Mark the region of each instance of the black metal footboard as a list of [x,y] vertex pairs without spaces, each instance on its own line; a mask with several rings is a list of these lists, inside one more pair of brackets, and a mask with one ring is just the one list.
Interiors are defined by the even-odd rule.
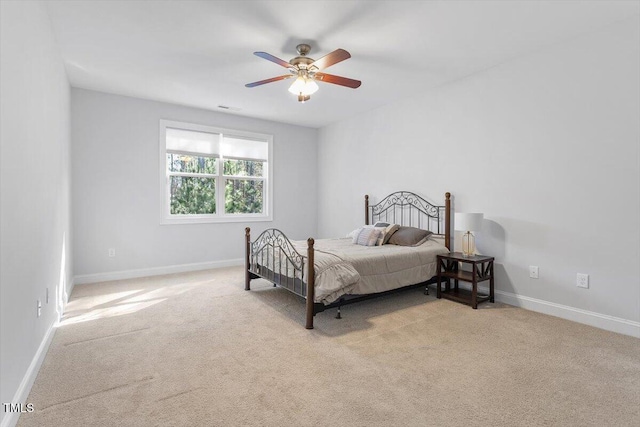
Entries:
[[300,254],[294,247],[290,240],[278,229],[267,229],[252,243],[248,226],[245,230],[245,264],[246,268],[245,277],[245,290],[250,290],[250,281],[255,278],[263,278],[296,294],[306,299],[306,329],[313,329],[315,279],[314,262],[314,238],[307,239],[307,256]]

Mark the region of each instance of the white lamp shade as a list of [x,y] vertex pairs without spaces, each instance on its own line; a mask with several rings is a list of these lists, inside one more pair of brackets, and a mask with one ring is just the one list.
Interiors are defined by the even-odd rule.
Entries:
[[310,79],[307,79],[303,92],[303,94],[308,95],[314,94],[319,88],[317,84],[314,80]]
[[482,229],[483,217],[483,213],[455,213],[455,230],[462,231],[478,231]]
[[304,96],[313,95],[319,88],[316,82],[310,78],[306,78],[302,76],[298,76],[294,82],[289,88],[289,92],[295,95],[301,94]]
[[298,76],[294,82],[289,88],[288,91],[293,94],[296,95],[302,93],[305,87],[305,82],[306,84],[304,77],[300,76]]

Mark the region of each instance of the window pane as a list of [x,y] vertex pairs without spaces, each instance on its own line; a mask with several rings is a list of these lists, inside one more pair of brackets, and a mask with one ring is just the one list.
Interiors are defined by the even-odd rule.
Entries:
[[238,214],[259,213],[263,213],[263,181],[259,181],[238,179],[226,179],[225,206],[225,213],[230,214]]
[[193,156],[182,154],[177,154],[167,153],[167,166],[169,171],[173,172],[196,173],[217,174],[217,158],[205,157]]
[[175,215],[204,214],[214,214],[216,211],[215,185],[215,179],[211,178],[188,177],[178,176],[171,176],[170,185],[170,214]]
[[263,177],[263,161],[235,160],[228,160],[224,159],[224,175],[243,176]]

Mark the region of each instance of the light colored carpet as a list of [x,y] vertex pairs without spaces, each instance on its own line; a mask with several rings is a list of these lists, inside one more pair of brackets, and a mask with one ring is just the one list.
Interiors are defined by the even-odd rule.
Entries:
[[259,280],[253,281],[252,292],[243,291],[243,272],[240,267],[75,287],[62,325],[58,330],[28,399],[37,409],[20,417],[19,426],[498,426],[640,426],[640,340],[502,304],[482,304],[478,310],[414,290],[344,307],[342,320],[334,319],[335,309],[316,316],[316,330],[304,330],[304,303],[292,294]]

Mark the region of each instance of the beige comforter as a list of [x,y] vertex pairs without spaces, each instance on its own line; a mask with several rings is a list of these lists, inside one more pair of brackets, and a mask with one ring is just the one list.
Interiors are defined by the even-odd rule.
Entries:
[[[434,238],[417,247],[408,247],[388,245],[370,247],[353,244],[350,238],[315,240],[315,266],[316,272],[314,301],[329,304],[345,294],[361,295],[382,292],[429,280],[436,274],[436,255],[449,253],[448,249]],[[293,241],[294,246],[302,254],[306,253],[306,241]]]

